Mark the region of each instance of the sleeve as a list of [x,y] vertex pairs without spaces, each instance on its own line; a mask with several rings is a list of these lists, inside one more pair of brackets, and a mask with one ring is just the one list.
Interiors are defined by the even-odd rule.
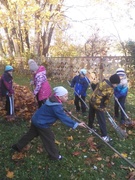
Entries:
[[40,89],[43,82],[45,82],[46,78],[45,75],[40,75],[35,77],[36,81],[35,79],[35,84],[34,95],[37,95]]
[[73,87],[75,86],[76,82],[76,76],[72,79],[71,84],[70,86]]
[[4,76],[2,76],[2,81],[9,94],[13,94],[14,92],[12,85],[12,79],[9,79]]
[[55,109],[55,113],[58,119],[64,124],[69,127],[73,129],[77,128],[77,127],[79,123],[71,119],[64,111],[63,107],[61,106],[59,107],[58,105]]

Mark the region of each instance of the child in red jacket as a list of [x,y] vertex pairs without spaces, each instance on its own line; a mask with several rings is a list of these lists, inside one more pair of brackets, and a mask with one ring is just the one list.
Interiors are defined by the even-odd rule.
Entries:
[[49,83],[46,76],[46,70],[44,66],[38,66],[36,62],[32,59],[31,58],[28,62],[29,68],[31,72],[33,75],[33,81],[31,81],[31,85],[34,85],[34,92],[33,92],[36,97],[38,102],[38,106],[41,107],[41,106],[51,94],[52,93],[50,84]]

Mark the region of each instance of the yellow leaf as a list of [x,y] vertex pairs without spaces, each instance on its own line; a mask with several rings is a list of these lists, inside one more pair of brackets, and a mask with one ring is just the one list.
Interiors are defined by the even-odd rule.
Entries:
[[60,142],[56,140],[55,139],[55,144],[60,145]]
[[12,171],[8,171],[6,176],[9,178],[13,178],[14,177],[14,173]]
[[127,156],[127,154],[125,153],[121,153],[121,154],[125,159]]
[[66,138],[70,141],[74,140],[73,139],[73,138],[74,137],[70,136]]

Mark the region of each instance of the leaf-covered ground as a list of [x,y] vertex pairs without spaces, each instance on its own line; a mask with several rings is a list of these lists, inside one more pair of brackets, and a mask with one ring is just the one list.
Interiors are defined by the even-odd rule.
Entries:
[[[30,124],[29,122],[19,118],[19,119],[13,122],[7,122],[1,116],[0,121],[0,180],[6,180],[10,179],[19,180],[59,180],[57,179],[66,180],[68,179],[73,180],[106,180],[110,179],[119,180],[135,180],[135,169],[122,158],[117,155],[112,149],[107,146],[97,137],[93,133],[91,135],[87,129],[79,128],[75,130],[70,129],[58,121],[52,128],[55,133],[56,143],[63,157],[62,161],[51,161],[47,158],[47,154],[43,149],[41,141],[39,138],[35,139],[20,153],[16,153],[11,150],[11,145],[17,141],[28,129]],[[121,140],[108,121],[107,120],[108,133],[113,139],[111,145],[125,158],[126,158],[133,163],[135,162],[135,128],[126,128],[128,135],[127,139]],[[72,114],[80,120],[87,122],[87,118],[88,112],[85,117],[80,114],[76,114],[75,109],[73,102],[73,90],[68,86],[67,82],[63,82],[51,81],[52,87],[62,85],[69,90],[69,99],[65,106],[68,110],[72,111]],[[129,116],[134,120],[135,118],[135,102],[134,91],[130,89],[126,104],[127,111]],[[113,98],[109,107],[109,112],[113,117]],[[88,94],[86,102],[88,103],[89,95],[91,94],[91,90],[88,90]],[[99,128],[97,123],[95,122],[98,135],[100,133]],[[25,83],[24,81],[23,84],[28,83],[28,78]]]

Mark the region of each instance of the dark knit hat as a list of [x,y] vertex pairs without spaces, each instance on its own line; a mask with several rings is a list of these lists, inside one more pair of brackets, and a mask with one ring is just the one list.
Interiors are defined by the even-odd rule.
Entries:
[[109,79],[112,85],[113,84],[119,84],[120,82],[120,78],[117,74],[113,74]]

